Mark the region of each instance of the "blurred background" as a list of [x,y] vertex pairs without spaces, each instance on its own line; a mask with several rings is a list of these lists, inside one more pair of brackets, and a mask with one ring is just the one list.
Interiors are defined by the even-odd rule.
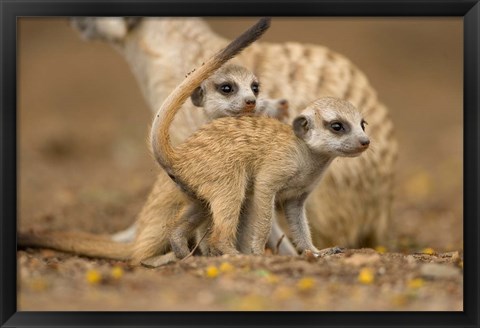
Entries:
[[[158,168],[149,154],[146,142],[151,113],[127,64],[115,49],[106,43],[82,41],[66,19],[20,18],[18,25],[18,103],[19,227],[46,227],[54,229],[75,229],[103,233],[112,232],[126,227],[134,220],[151,188]],[[274,18],[274,24],[263,40],[277,42],[288,41],[309,42],[326,46],[346,56],[366,74],[381,99],[389,109],[395,125],[400,148],[396,179],[396,195],[393,216],[397,250],[416,251],[430,246],[437,251],[463,250],[462,116],[463,68],[463,31],[461,18],[342,18],[294,19]],[[250,25],[253,19],[208,19],[213,29],[222,35],[231,38]]]

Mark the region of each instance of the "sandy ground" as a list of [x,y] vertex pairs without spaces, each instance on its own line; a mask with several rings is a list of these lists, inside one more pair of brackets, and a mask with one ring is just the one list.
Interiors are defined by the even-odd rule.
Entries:
[[[393,213],[395,238],[392,250],[350,250],[324,259],[288,258],[275,256],[249,257],[194,258],[160,269],[132,268],[123,263],[87,259],[45,250],[23,250],[18,252],[19,274],[19,310],[368,310],[461,310],[463,306],[462,141],[462,21],[458,19],[304,19],[299,22],[278,19],[265,39],[271,41],[292,40],[326,45],[347,56],[365,72],[390,110],[395,123],[401,150],[397,171],[396,201]],[[154,181],[157,168],[147,151],[146,138],[151,114],[126,63],[111,47],[99,42],[83,42],[64,19],[22,19],[19,25],[19,94],[18,99],[19,227],[43,227],[109,233],[128,227],[139,211]],[[226,36],[233,37],[251,21],[214,19],[211,26]]]

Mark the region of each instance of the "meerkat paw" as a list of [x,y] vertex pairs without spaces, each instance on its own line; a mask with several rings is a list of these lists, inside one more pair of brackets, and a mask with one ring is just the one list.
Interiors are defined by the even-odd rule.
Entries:
[[314,249],[316,250],[305,250],[303,253],[304,256],[309,257],[313,257],[317,258],[334,255],[335,254],[343,253],[344,250],[345,249],[337,246],[333,246],[335,247],[326,248],[321,250]]
[[237,255],[241,253],[234,247],[229,245],[218,245],[214,246],[210,245],[208,249],[208,256],[212,256],[231,255]]
[[151,268],[155,268],[166,265],[172,263],[173,263],[179,260],[172,251],[169,253],[165,254],[151,257],[140,262],[143,266]]

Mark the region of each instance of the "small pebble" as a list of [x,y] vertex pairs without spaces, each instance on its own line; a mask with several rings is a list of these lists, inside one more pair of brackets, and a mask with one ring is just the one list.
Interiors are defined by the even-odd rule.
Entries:
[[446,264],[430,263],[426,263],[421,266],[420,270],[420,274],[425,277],[432,278],[452,278],[456,277],[460,275],[460,270],[457,268]]

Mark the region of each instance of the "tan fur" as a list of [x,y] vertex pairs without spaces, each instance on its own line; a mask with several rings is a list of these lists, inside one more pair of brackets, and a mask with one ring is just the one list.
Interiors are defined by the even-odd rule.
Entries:
[[[318,247],[340,245],[349,247],[372,246],[388,243],[393,189],[393,175],[398,146],[393,132],[394,127],[386,108],[380,101],[364,74],[345,57],[323,46],[290,42],[278,44],[259,42],[244,51],[234,61],[253,70],[262,80],[262,95],[275,98],[288,96],[291,118],[295,117],[306,105],[319,96],[329,95],[347,100],[357,107],[368,120],[368,132],[374,146],[361,157],[350,160],[339,158],[332,163],[323,182],[314,190],[307,203],[307,211],[311,222],[313,239]],[[157,110],[167,95],[183,78],[185,73],[201,63],[216,49],[226,45],[227,40],[212,32],[202,19],[153,18],[142,20],[137,27],[130,32],[118,48],[130,64],[153,111]],[[186,104],[176,117],[172,126],[171,135],[174,142],[182,141],[206,122],[205,114]],[[158,212],[159,220],[165,218]]]
[[22,231],[17,234],[17,241],[19,246],[26,247],[35,247],[50,248],[79,255],[91,257],[100,257],[118,260],[129,260],[131,256],[131,251],[132,245],[128,243],[111,245],[112,243],[107,236],[96,235],[88,233],[73,231],[69,232],[61,231]]
[[[242,207],[247,202],[246,210],[249,223],[245,227],[250,231],[244,236],[252,236],[252,242],[239,246],[252,245],[241,252],[262,254],[270,232],[275,202],[283,208],[299,251],[320,252],[313,245],[304,211],[304,201],[321,177],[326,168],[336,156],[357,156],[368,147],[369,141],[362,129],[363,120],[354,107],[347,103],[333,98],[323,98],[316,101],[295,119],[293,128],[274,119],[259,117],[222,118],[214,121],[199,130],[176,148],[168,148],[165,133],[169,126],[155,121],[175,113],[182,104],[173,99],[163,105],[155,119],[152,129],[152,147],[156,158],[160,158],[172,176],[202,201],[201,206],[207,206],[212,213],[212,229],[209,242],[214,254],[236,254],[236,238]],[[333,132],[328,126],[341,122],[347,127],[343,133]],[[176,94],[179,88],[195,87],[195,81],[189,86],[188,81],[171,93]],[[176,247],[181,258],[189,252]],[[188,222],[184,219],[187,224],[197,226],[203,222]],[[245,196],[252,190],[250,200]]]
[[237,254],[237,236],[242,208],[246,204],[247,217],[252,222],[246,225],[252,236],[251,248],[244,251],[262,255],[272,227],[273,213],[275,202],[280,203],[290,224],[296,245],[300,251],[318,252],[312,243],[304,208],[305,199],[335,156],[355,156],[364,151],[370,142],[364,132],[364,122],[359,113],[349,103],[331,98],[326,98],[316,101],[294,120],[292,128],[273,119],[261,117],[234,117],[218,119],[197,131],[177,148],[173,147],[170,140],[169,129],[175,116],[187,98],[208,77],[228,60],[261,35],[257,30],[263,25],[261,21],[232,42],[190,75],[171,92],[154,117],[151,132],[152,151],[157,161],[190,198],[191,202],[182,219],[173,230],[171,240],[172,247],[178,257],[184,257],[189,253],[188,240],[196,228],[203,223],[204,213],[212,213],[212,229],[209,240],[209,246],[214,254]]
[[[389,226],[393,187],[393,174],[398,148],[393,132],[394,128],[386,108],[380,101],[364,74],[345,57],[323,46],[291,42],[277,43],[260,42],[253,45],[234,61],[251,69],[262,78],[262,95],[269,97],[289,97],[290,117],[295,117],[310,101],[323,95],[330,95],[348,100],[358,108],[368,119],[368,132],[374,146],[361,157],[347,160],[339,158],[332,163],[322,182],[312,193],[307,201],[307,211],[315,244],[322,248],[333,245],[339,245],[351,247],[372,246],[389,243]],[[144,18],[121,39],[115,39],[122,33],[116,33],[112,36],[99,36],[104,40],[114,40],[111,44],[126,58],[152,111],[156,111],[171,90],[184,78],[185,74],[201,63],[216,50],[226,45],[227,40],[212,31],[202,19],[192,18]],[[174,221],[178,211],[169,210],[164,204],[181,204],[183,195],[173,184],[166,174],[161,172],[144,207],[137,218],[139,232],[136,237],[135,258],[139,261],[169,249],[167,234],[164,223]],[[206,114],[187,103],[174,120],[171,133],[174,142],[184,140],[208,120]],[[118,243],[112,242],[110,248],[118,247]],[[171,186],[166,191],[160,186]],[[98,251],[98,247],[91,245],[94,251]],[[87,29],[86,36],[92,37]],[[91,19],[94,25],[98,19]],[[277,238],[271,244],[276,245]],[[99,257],[109,257],[103,254]]]

